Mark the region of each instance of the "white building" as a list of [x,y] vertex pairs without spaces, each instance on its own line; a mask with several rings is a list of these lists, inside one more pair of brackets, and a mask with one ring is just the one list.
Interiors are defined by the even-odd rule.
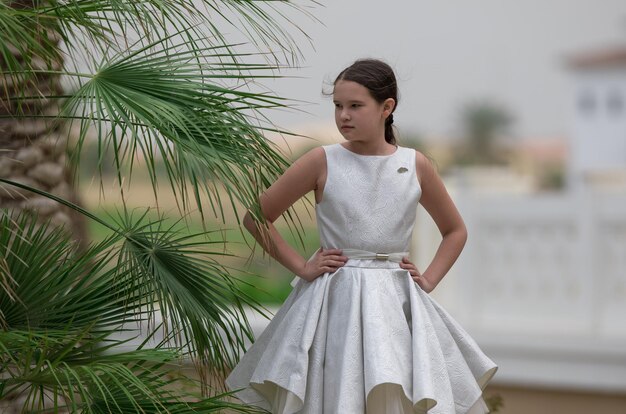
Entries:
[[604,185],[624,184],[626,165],[626,46],[622,47],[602,50],[572,56],[568,63],[574,80],[574,97],[571,110],[572,116],[571,149],[568,177],[568,182],[574,189],[586,184],[595,185]]
[[[514,185],[498,185],[505,190],[486,192],[481,187],[491,186],[493,179],[476,182],[468,172],[460,171],[447,182],[469,230],[468,244],[451,272],[434,292],[435,297],[473,334],[483,348],[501,367],[494,379],[495,390],[503,394],[506,413],[626,413],[626,52],[625,48],[577,55],[568,61],[573,78],[572,122],[566,191],[557,193],[510,192]],[[421,208],[414,248],[420,270],[429,264],[440,239],[437,229]]]

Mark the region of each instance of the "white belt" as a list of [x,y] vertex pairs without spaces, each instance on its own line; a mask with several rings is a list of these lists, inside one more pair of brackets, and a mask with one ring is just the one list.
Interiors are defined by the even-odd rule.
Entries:
[[377,253],[355,249],[348,249],[342,249],[342,254],[350,259],[365,260],[385,260],[400,263],[404,257],[408,256],[410,254],[407,252],[391,253]]
[[[356,249],[345,248],[347,249],[342,249],[342,255],[348,257],[348,259],[357,260],[374,260],[389,261],[398,263],[402,262],[403,257],[406,257],[410,254],[407,252],[385,253],[377,253]],[[300,278],[297,276],[291,281],[291,286],[295,286]]]

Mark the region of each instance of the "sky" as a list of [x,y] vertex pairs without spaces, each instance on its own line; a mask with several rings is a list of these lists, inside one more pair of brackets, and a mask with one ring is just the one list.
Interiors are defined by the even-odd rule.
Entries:
[[395,70],[399,81],[400,97],[394,120],[401,134],[418,134],[424,137],[452,137],[460,131],[459,113],[464,104],[474,101],[486,101],[501,105],[511,113],[515,120],[512,130],[513,135],[525,139],[566,137],[571,126],[570,103],[573,99],[573,82],[565,60],[568,56],[609,46],[626,45],[626,0],[410,0],[337,0],[325,2],[309,10],[320,22],[315,21],[303,15],[293,15],[291,19],[311,37],[311,45],[300,39],[303,56],[300,69],[285,73],[297,77],[275,81],[268,84],[279,95],[306,102],[299,108],[306,111],[272,112],[270,116],[276,124],[297,131],[306,126],[333,123],[332,99],[322,94],[339,72],[357,58],[374,57],[387,61]]

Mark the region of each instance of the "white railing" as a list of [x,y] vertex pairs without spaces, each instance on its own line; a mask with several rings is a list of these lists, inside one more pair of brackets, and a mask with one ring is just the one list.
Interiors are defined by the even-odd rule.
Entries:
[[[576,388],[626,392],[626,194],[604,194],[587,190],[571,194],[537,195],[474,194],[457,190],[453,196],[467,224],[469,236],[467,245],[455,266],[434,293],[435,298],[473,334],[486,351],[501,367],[495,380],[504,383]],[[441,239],[437,230],[424,211],[420,208],[414,241],[415,258],[423,270]]]

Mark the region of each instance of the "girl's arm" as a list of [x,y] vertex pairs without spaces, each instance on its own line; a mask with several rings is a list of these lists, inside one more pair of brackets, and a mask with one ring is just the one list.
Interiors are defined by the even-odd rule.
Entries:
[[276,229],[273,223],[291,206],[302,197],[311,191],[317,191],[324,185],[326,172],[326,160],[323,148],[317,148],[310,151],[297,160],[285,173],[260,196],[260,208],[267,223],[256,223],[249,211],[245,215],[243,224],[267,253],[292,272],[310,282],[325,272],[332,272],[343,265],[347,260],[338,249],[326,250],[319,249],[312,258],[308,261],[287,243]]
[[402,267],[411,270],[415,270],[415,274],[411,273],[414,279],[422,289],[429,293],[436,287],[450,269],[460,254],[467,239],[467,231],[462,218],[430,160],[421,153],[416,152],[416,168],[422,191],[420,202],[435,222],[442,236],[442,240],[431,263],[421,275],[408,259],[404,261]]

